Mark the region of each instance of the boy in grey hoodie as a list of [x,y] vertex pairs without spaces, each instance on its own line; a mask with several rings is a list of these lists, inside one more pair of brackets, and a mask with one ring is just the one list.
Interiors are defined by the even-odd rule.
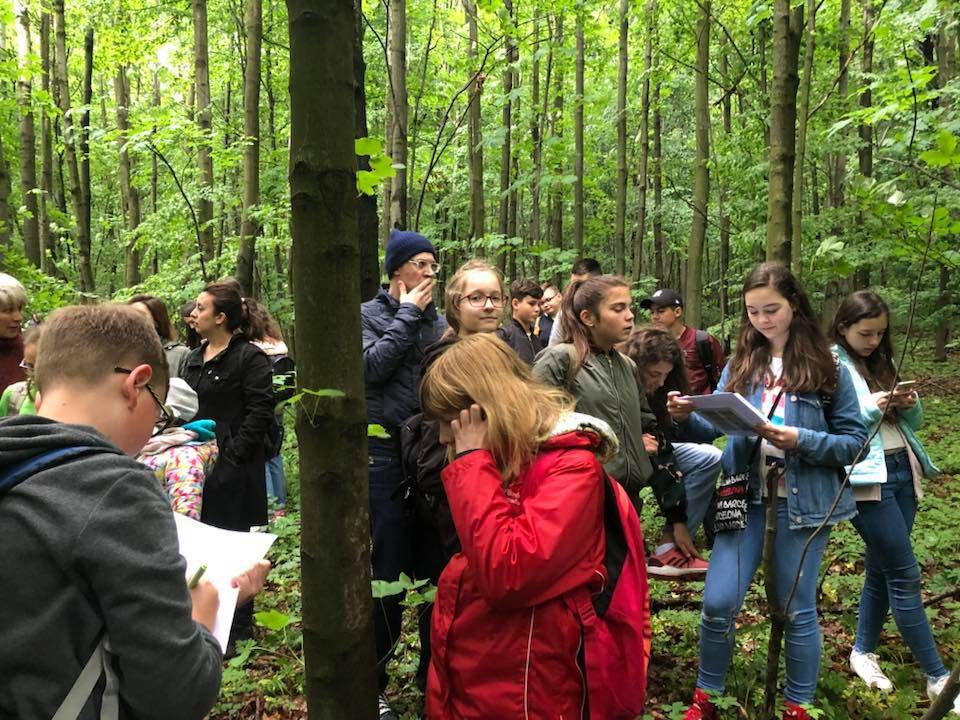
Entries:
[[[157,334],[135,310],[124,305],[69,307],[55,312],[45,325],[35,376],[38,389],[37,417],[20,416],[0,422],[0,484],[33,459],[38,466],[0,497],[0,648],[0,718],[53,718],[86,666],[96,681],[73,705],[69,718],[201,719],[218,699],[222,660],[219,646],[211,632],[218,604],[217,589],[205,582],[188,591],[172,513],[162,489],[148,470],[127,456],[136,454],[168,411],[160,399],[166,395],[168,371]],[[248,599],[262,586],[268,566],[258,565],[234,581]],[[73,454],[44,463],[40,456],[69,447]]]

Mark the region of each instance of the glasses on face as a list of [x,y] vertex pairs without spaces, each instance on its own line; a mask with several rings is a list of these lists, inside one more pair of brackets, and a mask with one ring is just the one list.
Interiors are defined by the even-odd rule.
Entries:
[[440,263],[423,260],[412,259],[407,261],[415,266],[417,270],[422,272],[425,269],[429,267],[432,273],[436,274],[440,271],[441,267]]
[[477,292],[460,298],[460,302],[466,300],[472,308],[481,308],[485,307],[488,301],[496,308],[500,308],[504,306],[505,302],[504,296],[498,293],[489,295]]
[[[151,436],[154,437],[164,432],[174,421],[174,417],[172,412],[169,407],[164,404],[149,383],[145,383],[145,387],[155,403],[157,408],[157,417],[155,425],[155,429]],[[117,366],[119,367],[114,367],[114,372],[127,375],[132,374],[133,370]]]
[[554,300],[557,296],[558,295],[552,295],[554,296],[546,297],[542,298],[539,304],[542,306],[548,304]]

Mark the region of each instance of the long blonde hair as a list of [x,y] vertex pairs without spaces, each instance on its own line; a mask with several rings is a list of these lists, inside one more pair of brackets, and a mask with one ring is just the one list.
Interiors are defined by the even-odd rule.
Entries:
[[458,417],[461,410],[476,402],[484,410],[488,422],[487,447],[493,455],[502,475],[504,488],[515,480],[524,466],[530,462],[560,416],[573,410],[574,400],[566,391],[540,383],[533,378],[527,365],[521,361],[513,350],[493,334],[483,333],[464,338],[454,344],[433,363],[425,375],[420,388],[421,407],[426,416],[448,422]]

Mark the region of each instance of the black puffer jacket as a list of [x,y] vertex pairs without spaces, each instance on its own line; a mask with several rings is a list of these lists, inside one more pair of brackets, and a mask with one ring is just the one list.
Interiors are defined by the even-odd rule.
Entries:
[[362,349],[368,420],[394,429],[419,410],[419,394],[420,368],[425,349],[439,339],[447,327],[446,320],[438,314],[435,305],[431,304],[422,312],[417,305],[410,303],[401,304],[383,288],[375,298],[361,305]]

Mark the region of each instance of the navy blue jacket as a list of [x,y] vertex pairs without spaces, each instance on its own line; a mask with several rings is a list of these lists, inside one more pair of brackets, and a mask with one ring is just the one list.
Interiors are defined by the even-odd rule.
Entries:
[[375,298],[361,305],[362,349],[368,421],[388,427],[399,427],[406,419],[419,412],[420,368],[425,349],[438,340],[447,328],[446,320],[440,315],[432,303],[423,311],[413,303],[400,303],[382,287]]

